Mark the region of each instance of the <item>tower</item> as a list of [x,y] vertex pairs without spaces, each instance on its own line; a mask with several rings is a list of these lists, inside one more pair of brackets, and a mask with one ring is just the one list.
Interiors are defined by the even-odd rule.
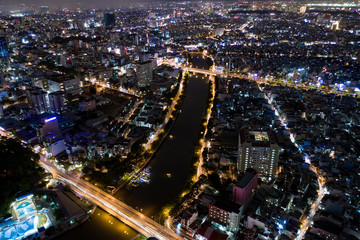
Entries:
[[61,91],[57,91],[59,92],[53,92],[48,95],[49,101],[49,108],[50,112],[59,114],[64,111],[66,110],[66,102],[65,93]]
[[38,136],[44,145],[53,156],[56,156],[65,151],[65,142],[63,137],[62,137],[58,122],[57,117],[53,116],[55,117],[50,117],[46,119],[42,119],[42,123],[39,125],[38,130]]
[[155,69],[156,65],[156,61],[154,60],[150,60],[145,62],[140,62],[136,70],[136,75],[138,87],[142,88],[144,87],[148,87],[150,84],[150,82],[153,78],[153,70]]
[[58,122],[57,117],[50,117],[46,119],[42,119],[42,123],[40,129],[39,127],[40,135],[40,136],[42,139],[48,137],[46,136],[53,135],[60,136],[61,134]]
[[8,48],[4,30],[1,30],[0,33],[0,70],[1,72],[5,72],[9,67],[10,57],[9,50]]
[[28,101],[31,105],[37,112],[39,114],[46,112],[48,108],[47,97],[47,93],[44,91],[38,88],[34,88],[36,89],[27,90],[27,95]]
[[104,16],[104,26],[108,28],[114,27],[115,25],[115,14],[113,13],[105,13]]
[[0,39],[0,57],[3,58],[9,58],[10,56],[9,57],[9,52],[6,39],[4,36],[1,36]]
[[247,130],[249,129],[242,128],[239,134],[238,157],[238,172],[244,172],[248,168],[252,168],[256,170],[260,175],[267,176],[273,176],[276,174],[279,152],[279,147],[275,133],[272,131],[262,131],[264,130],[253,131]]

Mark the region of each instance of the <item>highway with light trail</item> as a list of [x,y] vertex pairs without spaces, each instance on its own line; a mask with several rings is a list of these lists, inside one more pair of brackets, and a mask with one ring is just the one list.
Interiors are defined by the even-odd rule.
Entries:
[[129,206],[107,193],[87,182],[75,177],[69,175],[60,170],[50,162],[49,163],[43,154],[39,162],[41,166],[49,172],[53,174],[54,177],[68,185],[77,193],[83,196],[94,203],[135,230],[147,237],[155,237],[161,240],[170,240],[183,239],[178,235],[160,224]]

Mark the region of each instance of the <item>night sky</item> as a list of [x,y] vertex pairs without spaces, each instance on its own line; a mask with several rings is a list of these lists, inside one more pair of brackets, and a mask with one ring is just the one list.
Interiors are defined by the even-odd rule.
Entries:
[[87,9],[96,8],[100,8],[104,9],[106,8],[117,7],[120,5],[128,5],[132,3],[145,2],[150,2],[153,0],[146,0],[148,1],[140,0],[21,0],[5,1],[0,1],[0,5],[5,6],[11,6],[13,7],[18,5],[20,9],[20,4],[24,4],[28,7],[36,7],[44,5],[51,7],[55,7],[78,8]]

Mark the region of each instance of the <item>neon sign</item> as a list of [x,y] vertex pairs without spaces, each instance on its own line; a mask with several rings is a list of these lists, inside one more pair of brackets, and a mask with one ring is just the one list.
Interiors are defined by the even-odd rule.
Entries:
[[47,119],[46,118],[45,123],[53,121],[57,119],[56,117],[52,117]]

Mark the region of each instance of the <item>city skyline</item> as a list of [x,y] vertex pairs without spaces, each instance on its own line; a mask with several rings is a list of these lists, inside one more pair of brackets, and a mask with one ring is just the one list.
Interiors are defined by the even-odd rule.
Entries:
[[357,239],[359,235],[360,213],[360,140],[360,4],[344,2],[306,3],[301,1],[205,2],[132,2],[124,6],[105,6],[116,1],[84,1],[75,4],[65,0],[57,7],[47,0],[40,6],[36,0],[23,4],[1,2],[0,23],[0,240],[32,238],[65,240],[80,239],[168,240],[173,239],[216,240],[269,239],[318,240]]
[[[105,0],[101,1],[93,0],[76,0],[78,1],[65,0],[60,2],[55,0],[15,0],[11,2],[5,1],[0,1],[0,5],[4,6],[8,6],[12,7],[8,10],[20,10],[29,8],[33,10],[36,10],[32,8],[39,8],[42,6],[47,6],[53,9],[59,9],[63,8],[76,9],[89,10],[94,9],[101,9],[105,10],[108,9],[112,9],[120,7],[135,7],[139,5],[146,6],[147,3],[152,4],[157,1],[150,0],[146,1],[140,0],[131,1],[127,0]],[[169,2],[166,0],[159,1],[164,3]]]

